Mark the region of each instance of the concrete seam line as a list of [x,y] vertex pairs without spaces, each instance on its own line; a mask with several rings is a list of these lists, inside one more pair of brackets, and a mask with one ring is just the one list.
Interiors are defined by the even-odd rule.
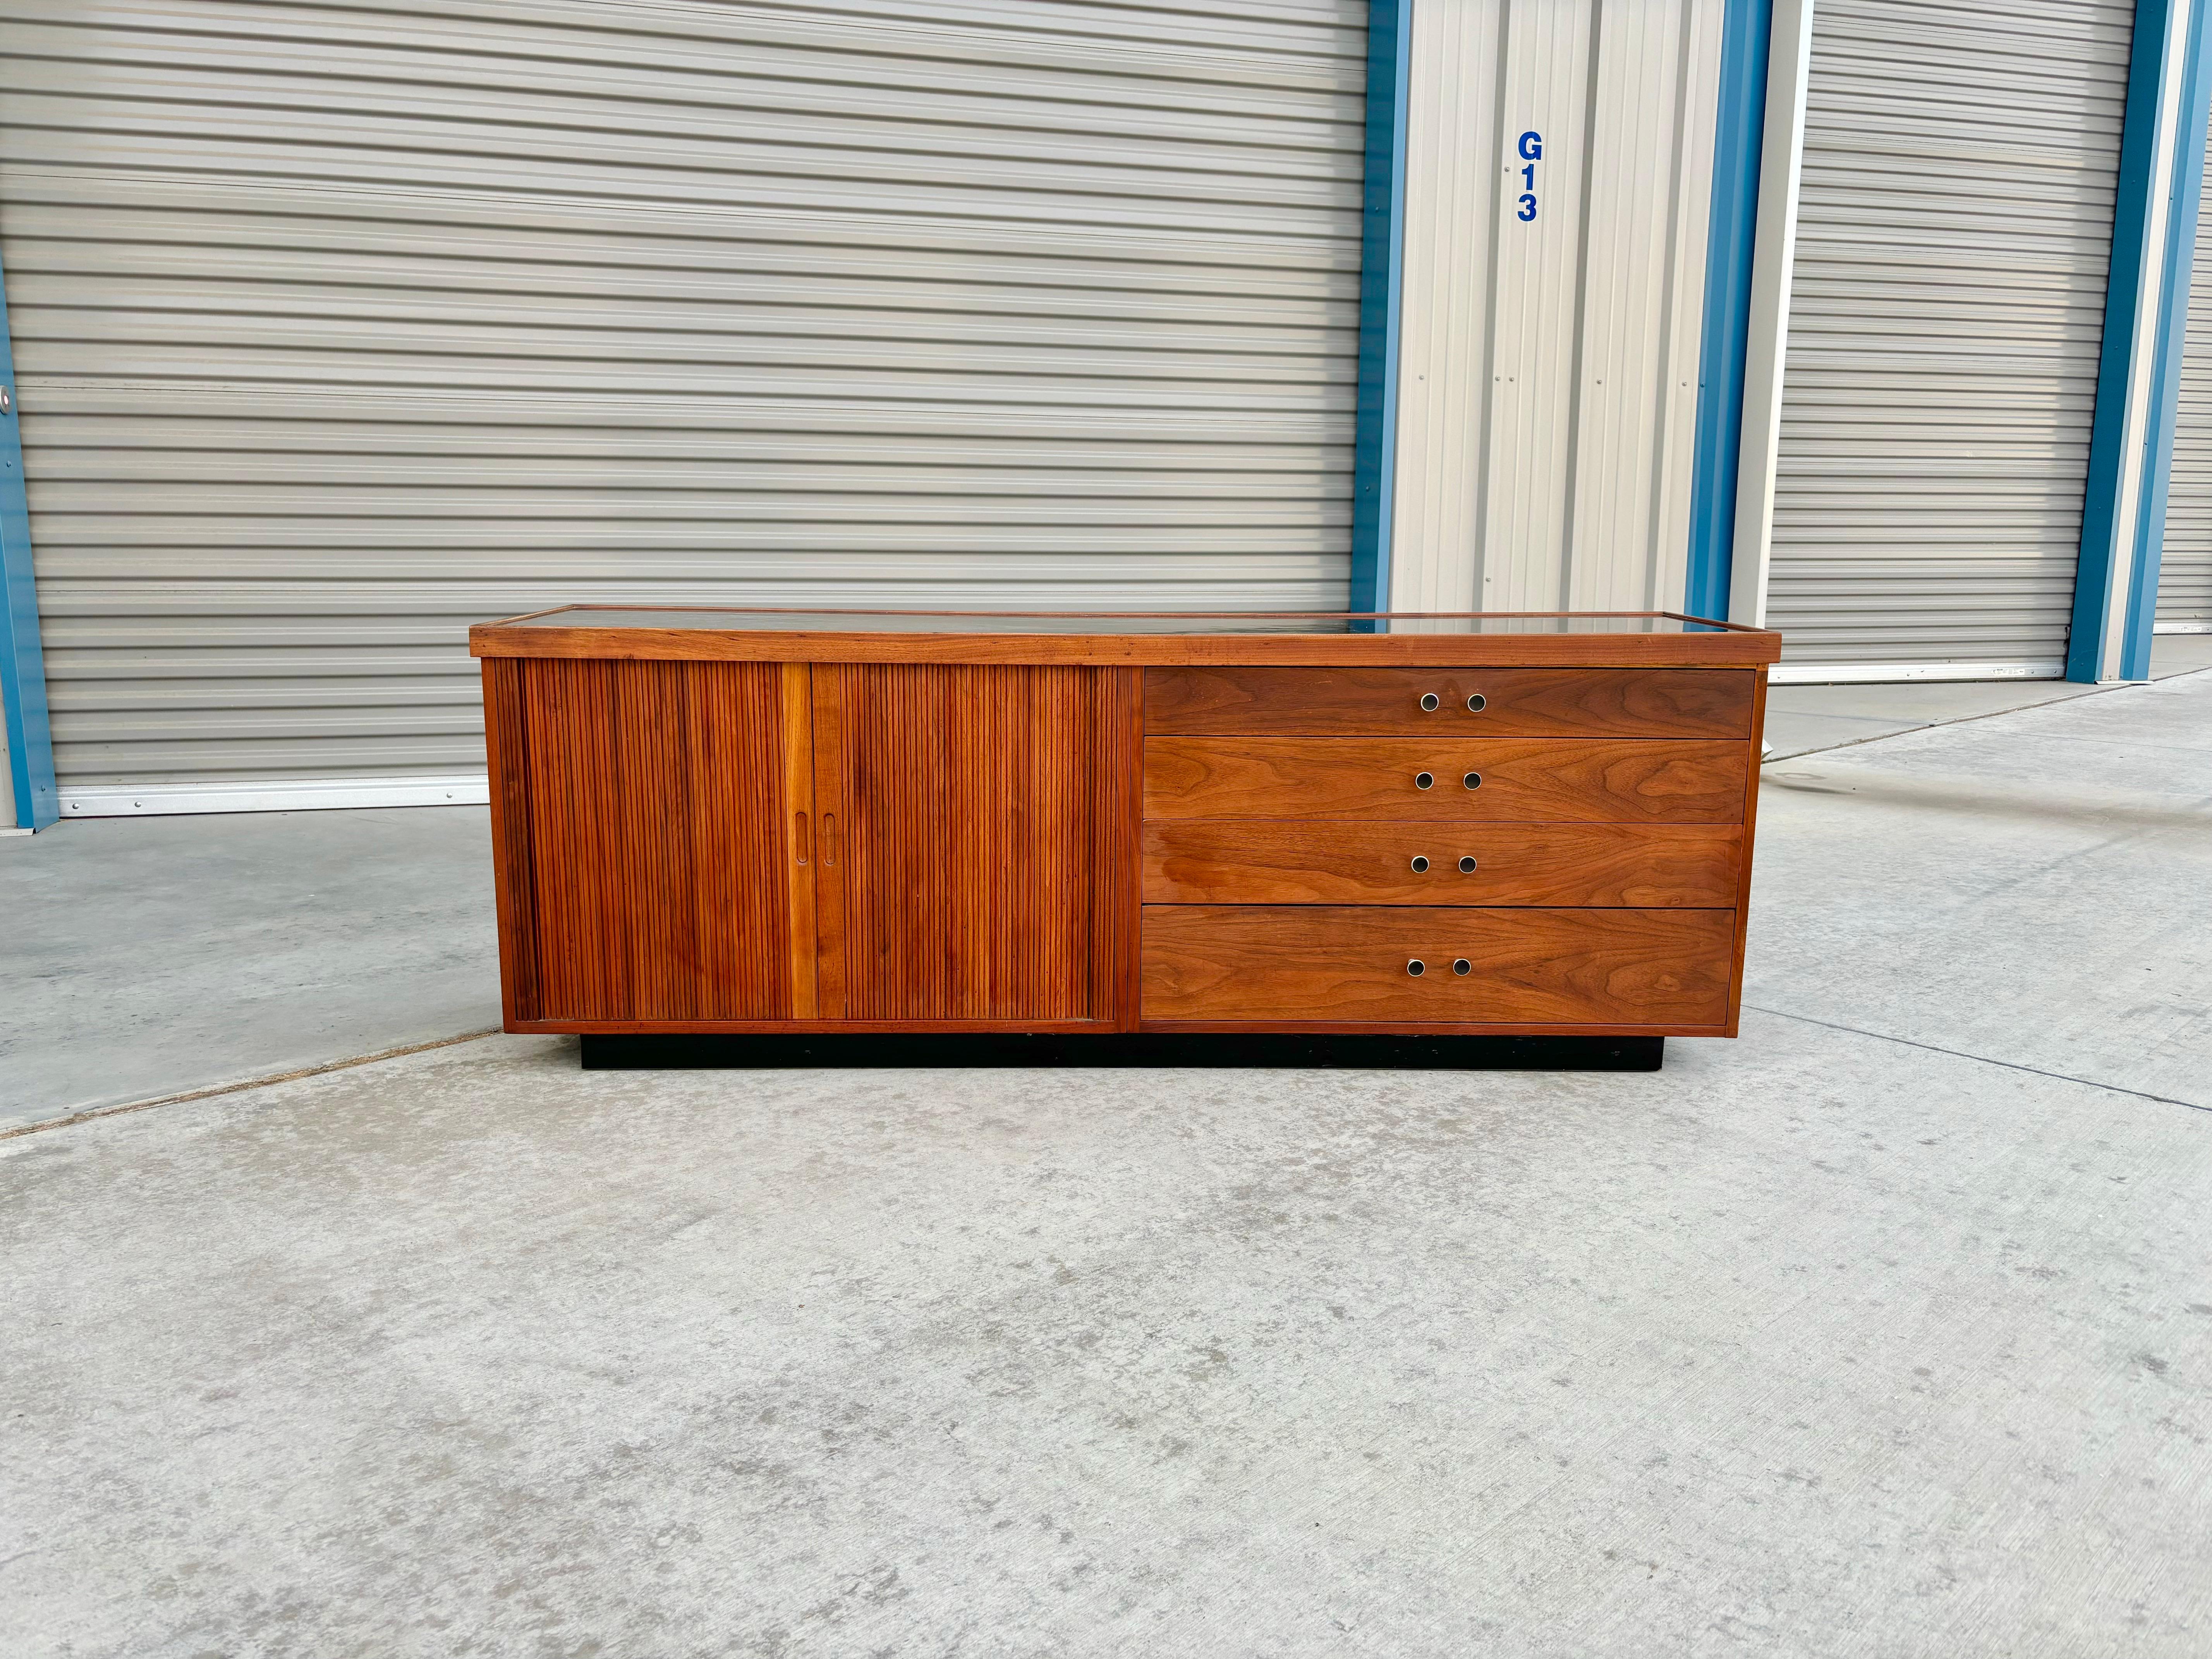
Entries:
[[[1858,746],[1957,724],[1965,724],[2050,706],[2057,702],[2078,702],[2094,696],[2140,689],[2164,682],[2154,680],[2124,682],[2098,686],[2087,691],[2060,695],[2043,702],[1940,720],[1929,721],[1920,725],[1782,757],[1771,756],[1762,757],[1761,767],[1784,760],[1796,760],[1811,754],[1832,752],[1842,748]],[[2182,679],[2212,670],[2197,669],[2170,676],[2166,679]]]
[[1744,1003],[1746,1009],[1831,1030],[1975,1061],[2160,1103],[2177,1104],[2193,1110],[2212,1113],[2212,1105],[2150,1093],[1924,1042],[1759,1006]]
[[486,1028],[465,1034],[327,1062],[307,1067],[152,1098],[86,1109],[49,1121],[0,1130],[1,1140],[155,1107],[185,1103],[252,1090],[456,1045],[500,1034],[501,1028]]

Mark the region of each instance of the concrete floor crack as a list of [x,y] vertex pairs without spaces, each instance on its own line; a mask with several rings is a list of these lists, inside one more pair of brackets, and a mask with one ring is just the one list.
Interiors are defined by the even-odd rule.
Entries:
[[2140,1091],[1929,1043],[1746,1002],[1742,1006],[1747,1010],[1872,1039],[1940,1054],[2153,1102],[2179,1105],[2199,1112],[2212,1112],[2212,1105]]

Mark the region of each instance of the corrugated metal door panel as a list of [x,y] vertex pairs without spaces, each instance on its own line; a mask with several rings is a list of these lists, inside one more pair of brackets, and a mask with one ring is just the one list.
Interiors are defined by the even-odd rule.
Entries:
[[2012,1],[1823,0],[1816,9],[1767,614],[1785,635],[1785,661],[1803,664],[2033,663],[2057,672],[2071,613],[2132,21],[2130,0]]
[[[2201,221],[2192,270],[2166,525],[2155,611],[2156,627],[2167,631],[2212,631],[2212,222]],[[2208,140],[2208,155],[2212,157],[2212,139]]]
[[480,713],[463,633],[469,620],[569,600],[1340,607],[1346,593],[1358,273],[1365,19],[1337,0],[1249,3],[828,3],[797,9],[675,2],[0,0],[0,214],[19,362],[58,769],[70,784],[441,774],[481,769]]
[[[1722,27],[1722,0],[1561,0],[1534,6],[1498,0],[1420,0],[1413,17],[1407,126],[1407,167],[1390,599],[1401,609],[1632,609],[1680,605],[1688,537],[1692,450]],[[1532,162],[1517,148],[1522,132],[1537,134],[1543,157]]]

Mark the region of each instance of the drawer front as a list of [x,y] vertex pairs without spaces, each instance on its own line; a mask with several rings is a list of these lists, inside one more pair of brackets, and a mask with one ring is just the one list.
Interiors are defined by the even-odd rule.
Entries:
[[1726,1024],[1735,927],[1733,910],[1147,906],[1143,918],[1142,1016],[1147,1021],[1282,1021],[1718,1026]]
[[1144,898],[1148,903],[1466,905],[1730,908],[1735,902],[1742,833],[1737,826],[1375,823],[1317,823],[1190,821],[1150,823],[1144,833]]
[[1195,666],[1152,668],[1146,674],[1146,729],[1163,734],[1630,737],[1747,740],[1751,737],[1755,671],[1693,669],[1440,669]]
[[1145,816],[1149,819],[1218,818],[1479,820],[1504,822],[1741,823],[1745,806],[1748,744],[1661,740],[1225,738],[1147,737],[1145,745]]

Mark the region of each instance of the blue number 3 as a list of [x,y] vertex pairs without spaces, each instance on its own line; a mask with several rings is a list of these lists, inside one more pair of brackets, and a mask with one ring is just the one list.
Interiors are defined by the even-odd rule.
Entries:
[[1537,213],[1537,198],[1532,193],[1524,193],[1518,198],[1519,207],[1516,216],[1522,222],[1534,222]]

